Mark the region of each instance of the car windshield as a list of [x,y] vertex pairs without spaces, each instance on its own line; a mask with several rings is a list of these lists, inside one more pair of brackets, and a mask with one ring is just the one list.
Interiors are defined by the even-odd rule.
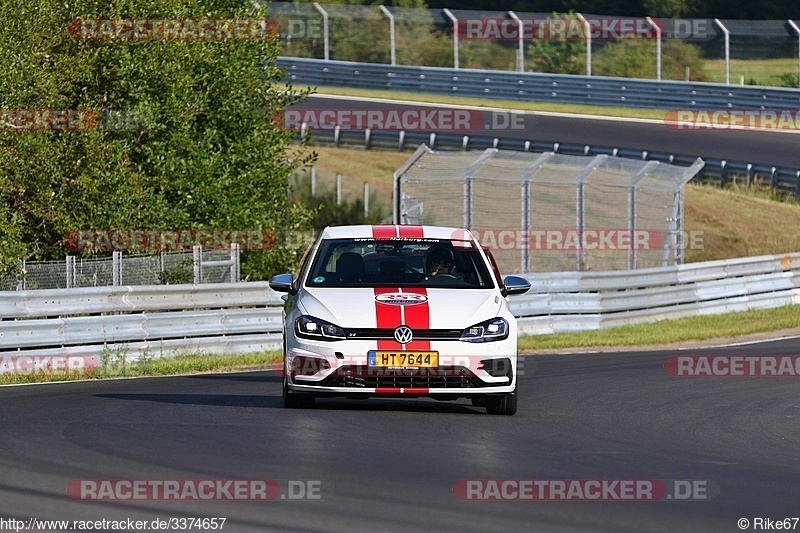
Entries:
[[323,240],[305,282],[307,287],[340,287],[405,286],[478,289],[493,288],[494,284],[482,255],[471,241],[444,239],[380,239],[365,238],[361,239],[341,239]]

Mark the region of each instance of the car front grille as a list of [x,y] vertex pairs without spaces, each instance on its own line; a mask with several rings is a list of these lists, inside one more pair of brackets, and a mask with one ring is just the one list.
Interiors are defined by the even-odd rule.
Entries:
[[355,366],[343,366],[322,381],[318,385],[334,387],[371,388],[387,387],[392,388],[474,388],[488,386],[473,375],[467,368],[460,366],[447,366],[435,368],[401,369],[366,368]]
[[[345,329],[345,337],[348,339],[369,340],[384,339],[394,339],[394,329],[358,328],[352,328],[350,329]],[[413,329],[414,340],[459,340],[463,330],[435,329]]]

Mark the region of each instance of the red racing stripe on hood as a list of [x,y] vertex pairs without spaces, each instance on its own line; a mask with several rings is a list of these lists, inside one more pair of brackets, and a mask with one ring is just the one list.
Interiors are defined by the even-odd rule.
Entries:
[[[379,302],[376,297],[382,294],[399,293],[413,293],[427,296],[426,288],[411,288],[378,287],[374,288],[376,312],[376,328],[381,329],[389,329],[393,330],[400,325],[407,325],[414,331],[430,328],[430,316],[428,302],[410,305],[396,305]],[[382,350],[430,350],[430,340],[413,340],[405,346],[392,339],[379,339],[377,349]]]

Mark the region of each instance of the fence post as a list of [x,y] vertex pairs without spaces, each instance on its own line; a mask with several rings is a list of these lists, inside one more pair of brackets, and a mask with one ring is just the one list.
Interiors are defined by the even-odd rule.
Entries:
[[21,278],[17,284],[17,290],[27,290],[27,266],[26,259],[22,258],[22,263]]
[[112,286],[118,286],[122,285],[122,251],[112,251]]
[[315,166],[311,166],[311,194],[312,198],[315,197],[316,191],[316,170]]
[[342,195],[342,178],[341,174],[337,173],[336,176],[336,187],[337,205],[341,205]]
[[662,78],[662,34],[661,29],[649,15],[646,19],[651,26],[654,30],[656,34],[656,79],[660,81]]
[[240,247],[239,243],[231,243],[231,249],[230,253],[231,257],[231,273],[230,278],[231,283],[236,283],[240,282]]
[[631,184],[628,189],[628,228],[630,243],[631,243],[628,256],[628,269],[632,271],[635,267],[635,247],[634,243],[636,242],[634,238],[635,226],[636,185]]
[[609,156],[605,154],[601,154],[594,157],[590,163],[576,176],[576,220],[579,242],[576,252],[577,270],[583,271],[584,253],[583,246],[585,225],[584,184],[586,180]]
[[518,28],[518,40],[517,63],[517,72],[524,72],[524,43],[523,34],[524,30],[522,20],[516,15],[514,11],[509,11],[509,16],[517,22]]
[[324,44],[324,60],[327,61],[330,59],[329,26],[329,16],[327,12],[318,2],[314,2],[314,7],[322,14],[323,18]]
[[365,219],[367,219],[369,215],[369,183],[365,181],[364,184],[364,215]]
[[473,225],[473,201],[472,180],[474,176],[478,171],[498,150],[493,148],[487,148],[464,172],[464,183],[463,187],[464,201],[463,207],[464,211],[464,228],[471,230]]
[[390,25],[390,45],[391,65],[396,65],[396,47],[395,24],[395,19],[393,15],[384,5],[380,5],[379,7],[382,12],[388,17]]
[[523,234],[522,243],[520,269],[521,273],[526,273],[530,271],[530,230],[531,226],[530,215],[530,179],[523,179],[521,189],[521,225]]
[[730,85],[730,32],[724,25],[720,20],[715,18],[714,21],[717,25],[723,32],[724,36],[725,58],[725,81],[726,85]]
[[66,288],[74,288],[76,285],[76,260],[75,256],[67,255],[65,259],[66,267]]
[[584,26],[586,47],[586,75],[591,77],[592,73],[592,45],[591,28],[589,23],[581,13],[577,13],[577,16]]
[[196,285],[201,283],[202,277],[202,246],[198,245],[193,245],[193,270],[194,278],[193,283]]
[[448,18],[452,21],[453,25],[454,52],[454,68],[459,70],[459,38],[458,34],[459,30],[458,25],[458,20],[452,13],[449,9],[445,8],[444,7],[443,11]]
[[788,22],[792,29],[797,33],[798,37],[798,83],[800,88],[800,28],[793,20],[789,19]]

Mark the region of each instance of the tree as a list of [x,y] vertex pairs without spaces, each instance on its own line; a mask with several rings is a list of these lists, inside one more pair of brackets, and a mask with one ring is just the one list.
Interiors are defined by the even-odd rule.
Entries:
[[[286,192],[290,172],[309,161],[311,156],[287,153],[293,133],[271,123],[272,115],[302,95],[280,82],[283,76],[275,64],[280,45],[273,39],[192,39],[187,25],[178,39],[91,39],[92,33],[76,19],[123,19],[218,20],[263,18],[266,13],[240,0],[209,0],[202,3],[186,3],[179,0],[124,0],[110,4],[88,0],[65,3],[8,0],[0,5],[0,46],[5,51],[0,57],[0,109],[5,110],[5,127],[0,128],[0,239],[2,263],[7,267],[22,258],[63,258],[66,232],[82,228],[117,229],[296,229],[308,226],[311,214],[304,207],[287,201]],[[81,129],[19,127],[19,111],[52,117],[65,112],[89,117]],[[288,260],[278,249],[253,259],[265,266]],[[108,120],[109,112],[125,119],[120,130]]]

